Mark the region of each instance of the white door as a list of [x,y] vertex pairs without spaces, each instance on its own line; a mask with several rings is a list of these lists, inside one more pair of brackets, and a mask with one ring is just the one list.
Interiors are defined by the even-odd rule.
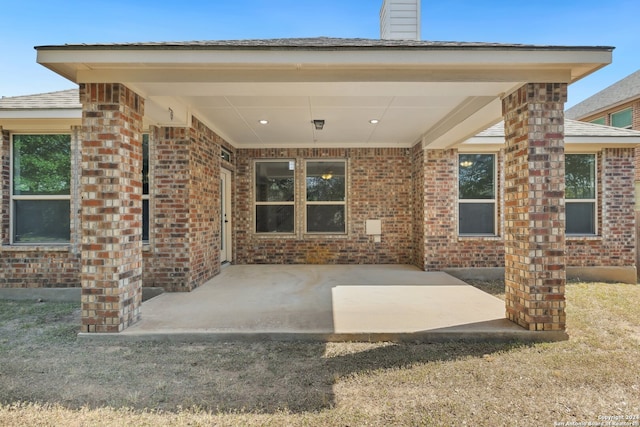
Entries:
[[220,253],[221,262],[232,262],[232,243],[231,200],[231,172],[225,169],[222,169],[221,174],[221,255]]

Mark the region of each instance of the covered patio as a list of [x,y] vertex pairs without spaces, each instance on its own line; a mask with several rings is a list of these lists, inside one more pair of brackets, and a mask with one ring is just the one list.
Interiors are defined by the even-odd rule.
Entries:
[[[564,113],[568,85],[611,63],[611,46],[539,46],[512,44],[345,39],[322,38],[298,39],[38,46],[38,62],[79,85],[82,119],[78,134],[78,175],[68,197],[77,204],[72,235],[82,289],[82,332],[138,334],[157,319],[196,335],[214,325],[227,334],[254,326],[254,334],[317,334],[348,339],[386,333],[430,336],[436,331],[474,330],[475,336],[495,320],[513,328],[564,334],[566,283]],[[503,119],[505,148],[490,155],[503,158],[503,167],[491,169],[491,193],[468,196],[488,225],[467,232],[459,225],[459,147],[464,141]],[[506,301],[492,300],[495,309],[473,315],[481,298],[465,294],[477,292],[461,284],[450,285],[444,268],[505,267]],[[396,274],[381,279],[368,264],[412,266],[413,279],[402,282]],[[141,287],[153,286],[194,295],[166,295],[142,308]],[[304,296],[306,279],[276,280],[272,275],[299,271],[307,278],[319,277],[314,297]],[[236,290],[230,274],[255,269],[262,288],[250,280]],[[351,273],[321,278],[320,269],[307,264],[325,264],[328,272],[337,264],[351,264]],[[613,182],[608,186],[630,196],[632,186]],[[317,192],[308,183],[326,181],[331,191]],[[251,264],[280,264],[269,275]],[[627,152],[615,156],[626,169],[632,168]],[[498,251],[487,249],[497,238],[505,243]],[[266,283],[292,288],[285,292],[274,292]],[[504,193],[503,208],[495,201],[498,189]],[[290,299],[286,310],[275,295]],[[233,268],[220,272],[224,262],[233,262]]]
[[231,265],[224,268],[220,274],[190,293],[164,293],[141,304],[142,320],[120,333],[106,334],[80,334],[84,337],[135,340],[207,341],[216,340],[255,340],[386,341],[438,342],[443,341],[547,341],[567,339],[563,331],[532,332],[505,319],[503,301],[443,272],[424,272],[413,266],[402,265]]

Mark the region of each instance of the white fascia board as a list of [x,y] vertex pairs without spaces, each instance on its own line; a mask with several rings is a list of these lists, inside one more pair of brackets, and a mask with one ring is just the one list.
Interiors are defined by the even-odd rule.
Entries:
[[482,70],[500,71],[517,70],[526,70],[530,73],[536,70],[572,70],[563,82],[572,82],[610,63],[612,52],[599,50],[495,50],[491,49],[417,50],[388,50],[380,49],[340,50],[175,50],[143,49],[129,50],[116,48],[89,50],[56,49],[37,50],[37,62],[74,81],[81,70],[109,69],[113,71],[134,68],[150,71],[159,69],[186,68],[214,68],[219,67],[257,69],[268,67],[287,67],[299,70],[307,68],[319,68],[324,70],[365,67],[372,69],[400,69],[415,68],[441,70],[466,70],[466,74],[473,75]]
[[165,50],[155,49],[121,49],[116,48],[91,50],[55,49],[37,50],[37,62],[43,64],[69,63],[154,65],[153,64],[182,66],[187,65],[257,65],[278,64],[354,65],[368,65],[375,64],[387,67],[391,65],[439,65],[470,65],[485,66],[509,64],[536,67],[577,64],[606,64],[611,62],[611,52],[599,50],[562,50],[520,49],[516,50],[482,49],[460,49],[444,50],[384,49],[306,50],[239,50],[169,49]]
[[72,119],[44,119],[40,118],[24,119],[8,119],[0,118],[0,125],[4,130],[16,133],[23,133],[36,132],[40,133],[51,132],[70,132],[72,127],[81,125],[81,119],[80,117]]

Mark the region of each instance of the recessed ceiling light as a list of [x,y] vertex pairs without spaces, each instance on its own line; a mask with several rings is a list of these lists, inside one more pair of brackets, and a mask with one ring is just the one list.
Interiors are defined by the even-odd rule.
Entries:
[[379,120],[377,119],[371,119],[369,122],[372,124],[378,124],[379,122]]
[[263,120],[259,120],[259,123],[263,125],[265,125],[269,123],[269,121],[265,119],[261,119]]

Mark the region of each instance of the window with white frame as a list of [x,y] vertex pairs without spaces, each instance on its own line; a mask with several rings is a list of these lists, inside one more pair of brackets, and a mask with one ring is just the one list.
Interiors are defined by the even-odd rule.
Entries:
[[632,127],[632,108],[628,108],[611,114],[610,117],[611,122],[611,126],[620,128],[624,128],[631,129]]
[[18,244],[47,244],[68,243],[70,239],[70,206],[71,138],[70,134],[13,134],[12,138],[11,198],[11,219],[12,223],[11,242]]
[[492,154],[459,154],[459,172],[458,176],[459,204],[459,218],[458,226],[460,235],[496,235],[496,173],[495,162],[496,156]]
[[346,161],[322,161],[306,161],[306,207],[305,211],[306,217],[306,233],[346,233]]
[[143,134],[142,145],[143,156],[142,173],[142,184],[143,188],[142,197],[142,240],[148,243],[149,237],[149,223],[150,219],[149,210],[149,134]]
[[291,160],[255,161],[255,229],[257,233],[294,233],[295,229],[295,161]]
[[597,214],[596,203],[597,192],[596,185],[596,154],[565,154],[565,194],[566,216],[566,234],[589,235],[596,234],[596,212]]

